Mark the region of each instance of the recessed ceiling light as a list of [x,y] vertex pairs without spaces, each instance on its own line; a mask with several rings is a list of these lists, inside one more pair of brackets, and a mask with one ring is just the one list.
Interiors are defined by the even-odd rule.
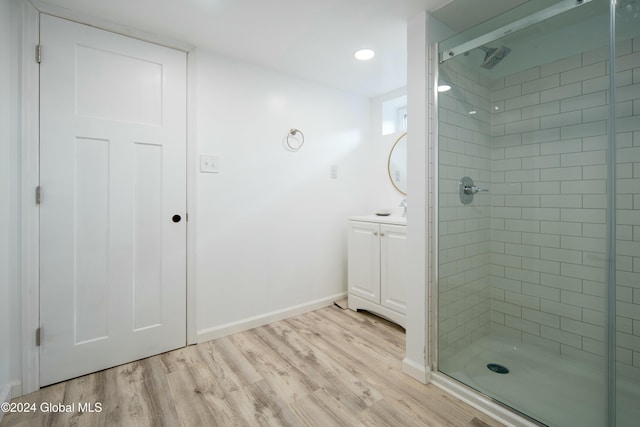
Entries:
[[447,84],[440,84],[437,89],[439,93],[440,92],[446,92],[450,90],[451,90],[451,86]]
[[471,115],[473,115],[477,114],[477,111],[476,110],[473,110],[469,111],[470,116]]
[[359,60],[364,61],[372,59],[375,55],[374,51],[370,49],[360,49],[354,53],[354,57]]

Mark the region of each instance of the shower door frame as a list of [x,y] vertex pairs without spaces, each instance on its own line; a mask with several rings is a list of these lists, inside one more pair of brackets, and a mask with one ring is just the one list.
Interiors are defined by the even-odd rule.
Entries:
[[[439,169],[439,150],[440,146],[438,89],[439,67],[450,57],[441,61],[438,42],[429,45],[431,61],[429,61],[432,77],[429,82],[432,109],[431,124],[433,130],[428,141],[433,153],[432,172],[432,262],[432,270],[431,285],[428,290],[429,300],[428,306],[429,336],[426,365],[431,369],[431,381],[437,386],[455,395],[485,413],[504,423],[508,423],[519,426],[537,426],[541,424],[526,414],[476,390],[440,371],[438,354],[439,346],[439,209],[440,188]],[[616,0],[609,0],[609,70],[608,104],[607,185],[606,227],[607,231],[606,242],[607,260],[607,299],[604,306],[607,311],[605,345],[604,349],[607,411],[606,418],[609,426],[615,426],[616,420],[616,200],[616,148],[617,144],[616,125]],[[459,46],[469,46],[479,39],[483,43],[490,43],[489,36],[494,35],[494,41],[513,31],[504,32],[508,25],[476,38]],[[592,1],[578,2],[572,8],[559,8],[559,14]],[[529,16],[519,21],[526,21],[529,26],[538,23]],[[539,14],[541,22],[555,15]],[[525,28],[521,26],[515,29],[515,33]]]

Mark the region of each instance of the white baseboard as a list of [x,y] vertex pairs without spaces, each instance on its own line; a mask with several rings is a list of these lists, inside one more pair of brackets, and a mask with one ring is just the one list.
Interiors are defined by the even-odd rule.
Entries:
[[197,342],[203,342],[215,339],[235,333],[248,330],[274,322],[332,305],[334,301],[344,298],[347,294],[344,292],[327,297],[302,304],[264,314],[210,328],[202,329],[197,332]]
[[411,377],[424,384],[429,383],[431,376],[431,371],[427,369],[424,365],[416,362],[407,358],[404,358],[402,364],[403,362],[403,372]]
[[537,427],[538,425],[492,401],[492,400],[457,382],[444,375],[437,373],[433,373],[431,383],[466,403],[482,412],[506,426],[515,427]]
[[[5,385],[0,386],[0,403],[10,402],[11,398],[11,385],[7,384]],[[4,415],[4,411],[0,411],[0,421],[1,421]]]
[[23,395],[23,391],[22,382],[18,380],[14,381],[10,384],[10,392],[11,398],[15,398],[19,397]]

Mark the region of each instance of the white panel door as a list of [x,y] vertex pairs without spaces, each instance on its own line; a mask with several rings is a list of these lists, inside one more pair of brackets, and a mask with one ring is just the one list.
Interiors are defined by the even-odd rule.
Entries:
[[186,339],[186,53],[42,14],[41,23],[41,177],[42,198],[40,214],[41,235],[40,298],[42,337],[40,352],[40,382],[42,386],[184,346]]
[[349,293],[378,304],[380,303],[380,248],[379,225],[374,223],[354,221],[350,221],[349,226],[348,249],[348,279]]
[[407,252],[406,231],[406,227],[397,225],[380,224],[381,238],[381,304],[386,307],[400,313],[406,314],[406,304],[407,300],[406,293]]

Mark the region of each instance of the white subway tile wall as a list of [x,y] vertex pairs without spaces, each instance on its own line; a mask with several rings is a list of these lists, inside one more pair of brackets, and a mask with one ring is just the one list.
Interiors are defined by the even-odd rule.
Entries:
[[[443,360],[490,332],[491,318],[491,242],[490,238],[491,216],[490,195],[486,193],[477,194],[471,204],[463,205],[460,200],[459,181],[463,176],[472,176],[475,185],[486,188],[490,186],[492,178],[491,123],[492,119],[490,81],[479,77],[475,69],[465,67],[458,63],[440,69],[440,79],[449,83],[452,87],[451,91],[439,94],[439,164],[440,169],[439,192],[439,321],[439,357]],[[501,170],[520,170],[520,163],[511,165],[505,157],[494,162],[500,162]],[[509,123],[513,118],[507,114],[496,119]],[[510,93],[504,92],[502,96],[507,97]]]
[[[600,48],[491,81],[481,77],[476,69],[450,61],[440,68],[441,77],[453,85],[452,91],[439,95],[440,151],[440,357],[445,357],[490,332],[542,346],[555,352],[598,360],[604,353],[606,295],[606,182],[608,99],[607,52]],[[619,365],[627,374],[640,376],[640,38],[620,42],[617,46],[617,208],[617,340]],[[472,204],[462,205],[458,197],[458,180],[465,175],[471,176],[479,187],[489,187],[490,193],[476,195]]]
[[640,38],[635,38],[626,44],[622,55],[618,55],[616,66],[616,75],[618,79],[616,121],[617,141],[617,240],[616,244],[617,266],[616,276],[617,340],[617,356],[620,374],[639,377],[640,365]]

